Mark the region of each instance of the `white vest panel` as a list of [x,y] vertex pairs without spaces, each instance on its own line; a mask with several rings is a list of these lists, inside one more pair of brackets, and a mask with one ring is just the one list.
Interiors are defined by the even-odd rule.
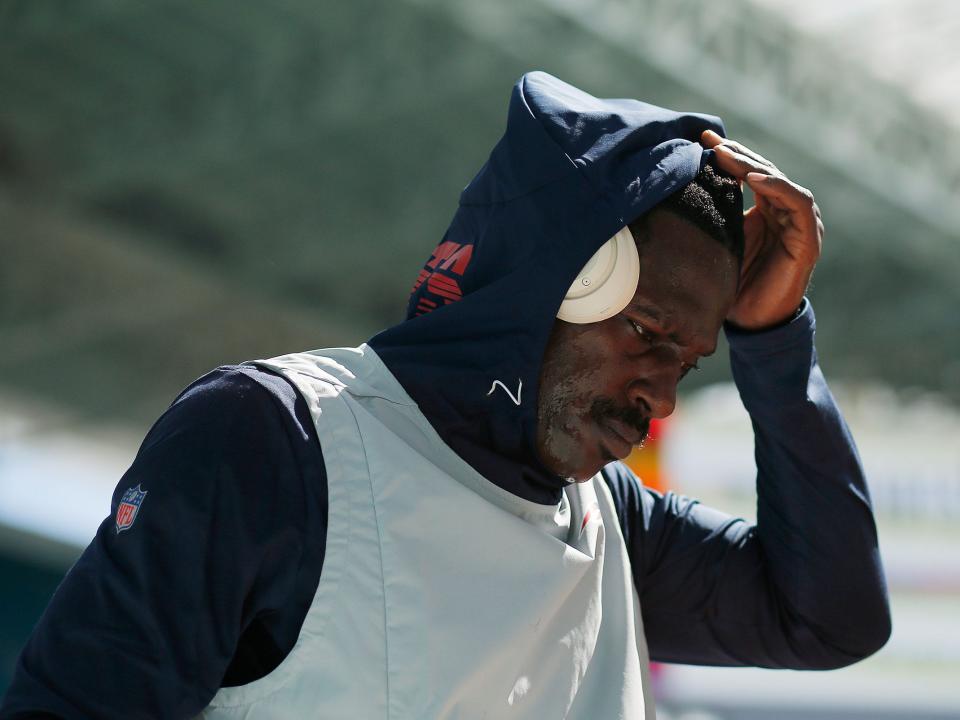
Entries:
[[362,720],[378,718],[397,720],[500,718],[596,720],[654,718],[646,646],[626,550],[609,490],[600,476],[568,487],[559,506],[546,506],[521,499],[486,480],[447,446],[370,347],[335,349],[288,355],[256,363],[290,378],[307,403],[315,423],[326,466],[329,504],[326,550],[319,585],[294,649],[272,673],[245,686],[221,689],[201,716],[211,718]]

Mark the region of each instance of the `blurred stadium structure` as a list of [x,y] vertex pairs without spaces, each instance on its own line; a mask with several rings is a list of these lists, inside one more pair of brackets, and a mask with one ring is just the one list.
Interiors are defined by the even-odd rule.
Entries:
[[[960,249],[960,7],[951,0],[815,0],[794,4],[764,0],[527,0],[415,0],[341,3],[282,0],[271,3],[169,0],[150,4],[0,0],[0,545],[0,689],[20,646],[58,579],[109,508],[109,494],[149,424],[185,384],[214,365],[301,348],[355,344],[399,318],[416,269],[446,227],[458,195],[501,132],[510,83],[524,70],[540,67],[600,95],[625,96],[722,115],[730,133],[773,159],[818,195],[828,236],[812,292],[820,321],[817,344],[828,376],[836,381],[872,478],[895,603],[895,635],[887,649],[858,667],[825,675],[669,668],[664,687],[672,717],[768,718],[960,718],[959,673],[960,521],[960,333],[958,327]],[[740,513],[751,515],[749,430],[730,387],[725,362],[713,361],[696,377],[673,425],[666,452],[679,489]]]

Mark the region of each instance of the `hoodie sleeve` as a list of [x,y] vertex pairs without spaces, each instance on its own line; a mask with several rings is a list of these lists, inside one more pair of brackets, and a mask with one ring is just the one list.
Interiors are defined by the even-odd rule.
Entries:
[[[248,682],[276,666],[293,644],[318,581],[325,539],[326,482],[313,427],[294,411],[294,390],[281,377],[253,368],[215,370],[190,387],[155,424],[114,493],[110,515],[60,585],[21,654],[0,713],[1,718],[155,718],[194,717],[223,685]],[[118,505],[131,487],[145,492],[135,516],[118,526]]]
[[752,665],[775,668],[828,669],[849,665],[877,651],[889,637],[891,621],[875,526],[865,481],[854,443],[820,371],[813,342],[815,320],[811,306],[806,301],[801,313],[788,324],[766,332],[749,333],[727,328],[734,377],[754,428],[758,502],[756,526],[672,493],[663,495],[641,487],[633,474],[621,464],[607,473],[628,547],[652,660],[707,665]]

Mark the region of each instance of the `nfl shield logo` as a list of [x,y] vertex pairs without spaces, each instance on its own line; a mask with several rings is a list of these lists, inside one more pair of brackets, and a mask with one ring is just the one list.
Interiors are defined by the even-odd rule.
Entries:
[[130,528],[134,522],[140,507],[148,491],[142,491],[139,484],[134,488],[128,489],[122,496],[116,515],[116,530],[118,534],[122,531]]

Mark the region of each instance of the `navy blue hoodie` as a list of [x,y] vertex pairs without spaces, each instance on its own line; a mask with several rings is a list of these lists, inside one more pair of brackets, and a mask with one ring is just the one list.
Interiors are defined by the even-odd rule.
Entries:
[[[111,513],[55,594],[21,654],[0,717],[179,718],[198,714],[222,685],[240,685],[271,672],[293,648],[322,572],[327,518],[326,466],[308,408],[287,380],[254,366],[218,368],[186,389],[155,424],[114,492]],[[693,179],[710,156],[695,141],[704,128],[723,129],[716,117],[672,112],[631,100],[598,100],[541,72],[520,79],[512,95],[506,132],[473,182],[465,189],[451,226],[415,282],[406,321],[374,337],[371,343],[449,445],[492,481],[526,498],[555,503],[564,482],[541,467],[534,447],[537,380],[547,338],[567,286],[592,253],[617,230]],[[727,328],[734,376],[756,432],[758,513],[756,526],[677,495],[648,491],[621,462],[604,467],[603,476],[613,493],[644,618],[651,658],[673,662],[823,669],[848,664],[877,650],[889,633],[889,613],[868,493],[855,448],[816,362],[813,309],[806,302],[797,318],[781,327],[752,335]],[[507,393],[488,394],[497,379],[523,400],[518,407]],[[136,515],[121,509],[125,496],[141,498]]]
[[[546,344],[562,299],[579,270],[607,239],[672,193],[690,183],[713,153],[696,142],[705,128],[724,133],[719,118],[695,113],[680,113],[630,99],[600,100],[541,71],[525,74],[515,86],[510,100],[506,131],[481,170],[461,194],[459,207],[439,246],[418,276],[408,304],[407,321],[376,335],[370,343],[448,444],[490,480],[529,500],[556,503],[565,481],[546,470],[537,458],[535,442],[538,377]],[[505,393],[488,394],[497,379],[522,397],[519,406]]]

